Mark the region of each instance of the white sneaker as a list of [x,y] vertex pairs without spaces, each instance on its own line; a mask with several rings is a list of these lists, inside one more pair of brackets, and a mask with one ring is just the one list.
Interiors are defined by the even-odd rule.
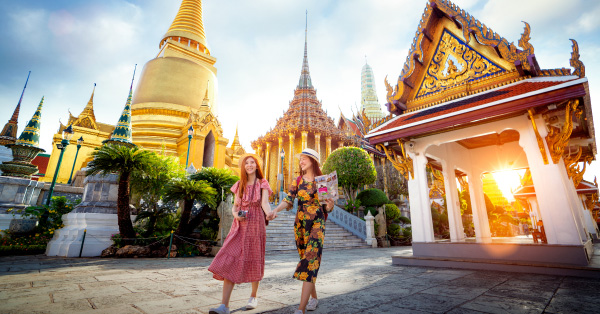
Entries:
[[251,297],[248,302],[248,303],[245,308],[246,308],[246,310],[254,309],[258,306],[258,302],[257,298]]
[[304,314],[302,310],[297,310],[293,313],[296,314]]
[[306,305],[306,310],[311,311],[317,310],[316,309],[318,305],[318,299],[313,298],[311,297],[308,302],[307,307]]
[[217,308],[210,308],[209,310],[209,314],[230,314],[230,311],[228,307],[227,307],[223,304],[222,304]]

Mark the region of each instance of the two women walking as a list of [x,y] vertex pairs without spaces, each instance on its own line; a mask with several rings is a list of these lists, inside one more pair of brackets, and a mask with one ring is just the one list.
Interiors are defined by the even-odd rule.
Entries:
[[323,205],[319,201],[314,177],[321,175],[319,154],[311,149],[304,149],[298,156],[301,175],[291,182],[288,196],[272,211],[267,200],[272,192],[267,181],[263,178],[259,156],[252,154],[246,154],[240,157],[240,180],[230,190],[236,195],[232,213],[235,219],[223,246],[209,267],[215,279],[224,281],[222,303],[219,307],[210,309],[210,314],[229,314],[229,300],[235,283],[252,282],[252,291],[246,309],[252,309],[258,306],[256,297],[259,284],[264,275],[266,235],[265,223],[276,218],[278,212],[284,209],[289,210],[293,207],[294,199],[298,197],[298,206],[294,226],[295,238],[300,260],[292,277],[303,282],[299,307],[296,313],[303,313],[307,310],[315,310],[318,304],[317,294],[315,285],[321,261],[325,231],[326,212],[333,210],[333,201],[329,200]]

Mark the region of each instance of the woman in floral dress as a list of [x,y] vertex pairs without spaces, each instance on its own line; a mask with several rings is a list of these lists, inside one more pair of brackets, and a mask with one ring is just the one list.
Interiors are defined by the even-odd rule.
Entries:
[[232,208],[232,213],[235,219],[222,247],[207,270],[213,272],[213,278],[223,281],[222,303],[219,307],[210,309],[209,314],[229,314],[229,300],[235,284],[251,282],[252,290],[246,309],[253,309],[257,307],[257,292],[260,281],[264,275],[266,236],[265,219],[272,219],[272,212],[268,200],[272,191],[267,180],[263,178],[260,162],[261,158],[253,154],[245,154],[240,157],[240,180],[233,185],[231,189],[235,196],[234,206]]
[[295,198],[298,198],[298,207],[294,227],[296,244],[300,259],[293,277],[303,282],[301,297],[299,307],[296,313],[302,313],[306,310],[315,310],[318,302],[315,284],[320,266],[325,232],[325,210],[329,211],[333,210],[333,200],[327,201],[325,206],[319,202],[316,184],[314,177],[321,175],[319,154],[311,149],[305,149],[298,155],[301,176],[292,181],[288,195],[280,205],[273,210],[275,219],[278,211],[291,209]]

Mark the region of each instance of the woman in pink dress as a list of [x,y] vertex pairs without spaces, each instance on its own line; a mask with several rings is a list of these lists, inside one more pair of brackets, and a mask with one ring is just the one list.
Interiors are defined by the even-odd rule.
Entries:
[[263,176],[261,169],[261,158],[254,154],[245,154],[240,157],[240,180],[233,185],[231,189],[235,196],[235,200],[232,212],[234,219],[232,226],[221,248],[208,269],[213,273],[213,278],[223,281],[222,303],[219,307],[210,309],[209,314],[229,314],[229,300],[235,284],[252,282],[252,291],[246,309],[253,309],[257,307],[257,301],[256,297],[259,284],[264,275],[266,236],[265,226],[272,217],[272,212],[268,200],[272,191],[267,181]]

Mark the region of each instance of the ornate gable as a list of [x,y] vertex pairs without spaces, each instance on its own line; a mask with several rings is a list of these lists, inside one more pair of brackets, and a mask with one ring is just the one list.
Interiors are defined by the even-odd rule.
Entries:
[[[430,0],[425,9],[405,63],[397,82],[393,88],[386,80],[387,98],[387,107],[390,112],[397,115],[407,111],[420,110],[425,105],[462,97],[506,83],[533,76],[545,74],[540,70],[535,58],[533,46],[529,43],[530,37],[530,25],[525,23],[524,31],[517,45],[500,36],[468,13],[447,0]],[[565,71],[559,71],[560,74],[569,74]]]
[[423,97],[434,93],[443,91],[454,86],[470,82],[502,72],[507,71],[499,65],[490,60],[469,46],[463,41],[445,29],[442,35],[431,60],[425,72],[423,80],[417,90],[416,97]]

